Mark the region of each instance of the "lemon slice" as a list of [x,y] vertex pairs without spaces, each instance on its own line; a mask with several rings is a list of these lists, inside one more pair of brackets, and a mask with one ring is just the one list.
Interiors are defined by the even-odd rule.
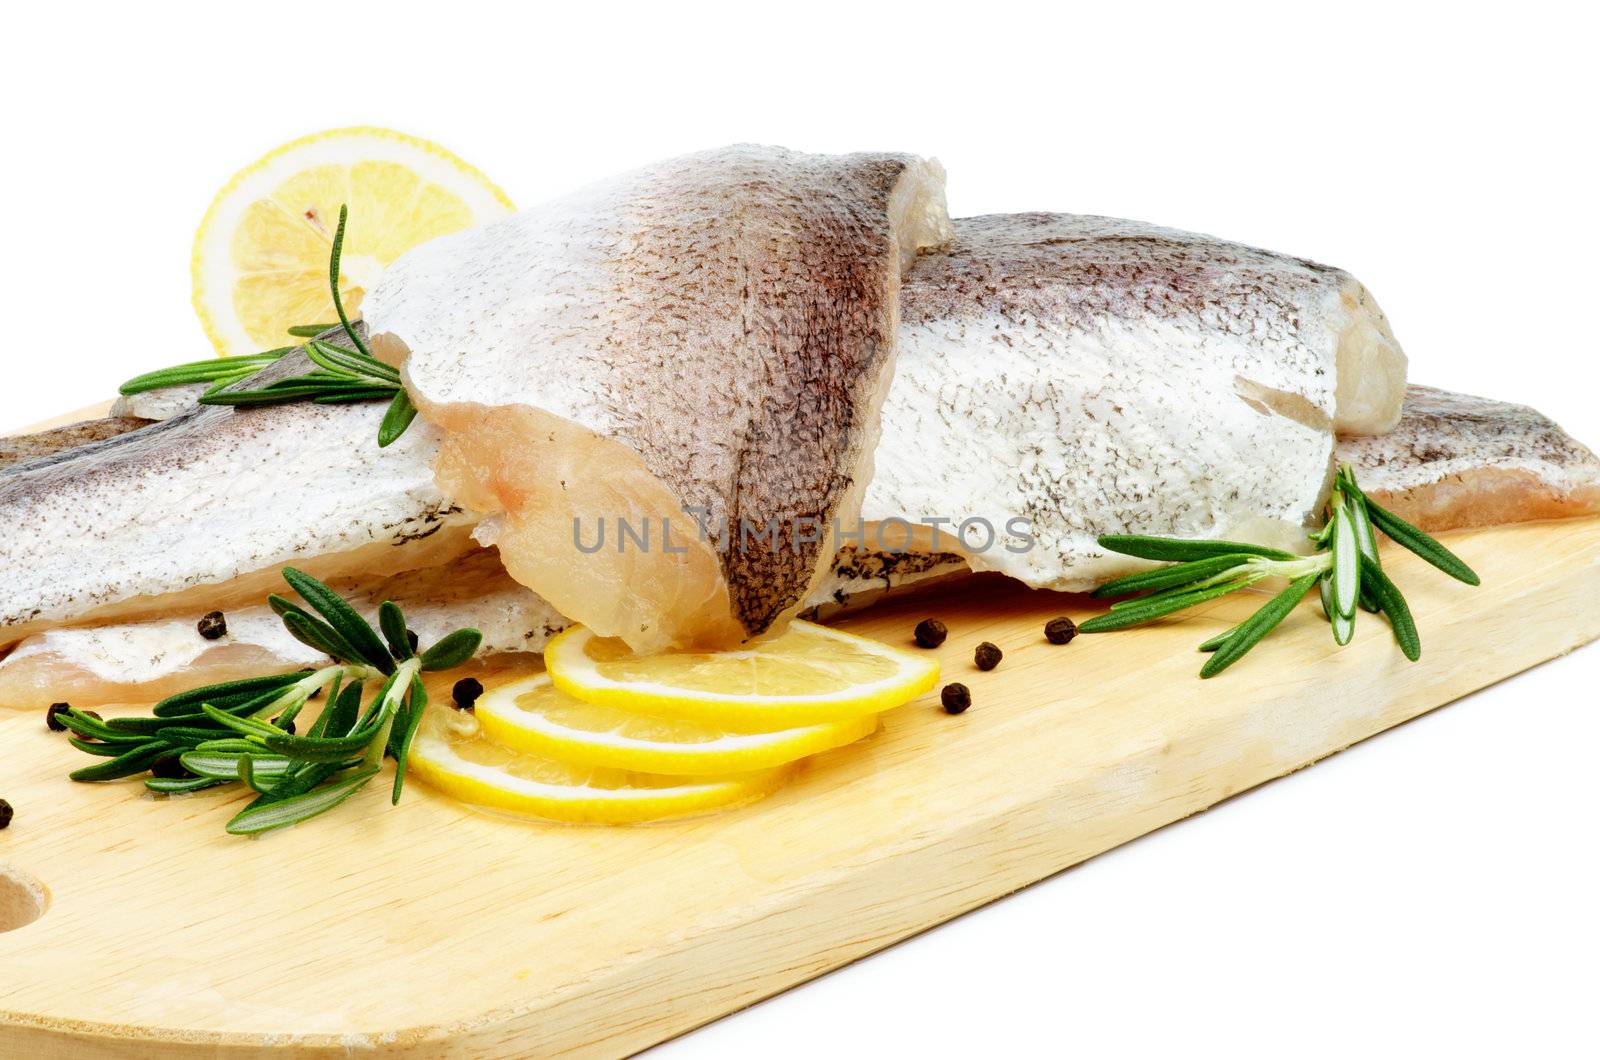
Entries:
[[488,738],[516,750],[545,755],[568,762],[673,775],[753,771],[783,764],[857,741],[877,730],[876,714],[850,720],[761,733],[740,733],[693,721],[661,717],[580,701],[555,688],[546,673],[493,688],[476,702],[476,716]]
[[588,703],[684,719],[743,732],[761,732],[858,718],[896,707],[933,688],[938,679],[938,663],[928,656],[915,656],[882,643],[807,622],[796,621],[783,633],[734,650],[717,652],[675,651],[641,656],[633,654],[621,640],[597,637],[585,627],[571,627],[546,645],[545,663],[555,687]]
[[365,127],[330,130],[284,144],[236,174],[213,200],[196,234],[191,264],[194,304],[207,334],[221,355],[249,354],[288,344],[287,327],[327,323],[336,320],[328,285],[329,254],[341,204],[350,208],[341,266],[341,295],[347,310],[354,316],[366,291],[390,262],[415,245],[513,212],[511,200],[479,171],[436,144],[389,130]]
[[690,816],[752,802],[772,792],[795,772],[792,766],[745,773],[694,777],[670,776],[571,764],[542,756],[520,752],[486,739],[472,715],[433,708],[419,730],[408,759],[408,773],[444,793],[468,803],[521,816],[576,823],[628,824]]

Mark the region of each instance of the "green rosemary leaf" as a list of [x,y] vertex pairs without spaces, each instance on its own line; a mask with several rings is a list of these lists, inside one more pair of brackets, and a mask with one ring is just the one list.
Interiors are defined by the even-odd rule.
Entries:
[[69,744],[82,752],[99,757],[115,758],[128,753],[132,748],[143,744],[122,743],[112,744],[85,741],[77,736],[69,733],[67,739]]
[[250,678],[202,686],[169,696],[156,704],[152,711],[158,718],[197,712],[202,703],[209,703],[220,709],[226,709],[254,699],[265,693],[275,693],[310,675],[314,671],[303,669],[294,672]]
[[1167,597],[1143,607],[1130,607],[1098,616],[1078,625],[1079,633],[1107,632],[1145,623],[1222,596],[1252,584],[1260,576],[1251,576],[1236,581],[1228,582],[1172,597]]
[[1239,625],[1204,665],[1199,673],[1202,678],[1209,678],[1220,673],[1239,659],[1258,643],[1289,615],[1309,592],[1320,576],[1313,572],[1292,582],[1251,617]]
[[273,793],[272,785],[263,778],[257,778],[255,771],[255,764],[257,760],[254,756],[240,756],[237,760],[238,779],[259,795],[265,796]]
[[348,209],[346,204],[341,204],[339,217],[330,257],[329,277],[333,303],[342,326],[345,332],[360,353],[371,358],[371,353],[352,324],[344,308],[339,287],[340,264],[344,234],[346,229]]
[[124,754],[100,765],[82,768],[69,774],[70,779],[81,782],[96,782],[120,779],[146,771],[154,762],[170,753],[171,747],[164,742],[154,742],[135,747]]
[[[1366,498],[1356,489],[1346,494],[1357,537],[1358,546],[1362,554],[1381,567],[1381,558],[1378,552],[1376,537],[1371,521]],[[1377,613],[1379,609],[1376,598],[1364,579],[1360,587],[1359,602],[1361,608],[1371,613]]]
[[423,670],[433,672],[452,669],[463,664],[472,658],[482,641],[482,635],[477,629],[458,629],[440,640],[421,654],[420,661]]
[[281,616],[284,626],[297,640],[340,661],[361,661],[356,649],[336,633],[331,627],[311,617],[302,611],[297,610]]
[[380,425],[378,441],[380,448],[386,448],[404,434],[415,418],[417,411],[406,390],[402,388],[395,392],[390,404]]
[[395,776],[392,789],[391,804],[396,806],[400,799],[407,771],[407,766],[411,747],[428,705],[428,695],[419,677],[413,677],[407,700],[407,712],[403,725],[398,722],[391,736],[391,746],[396,761]]
[[1217,651],[1237,630],[1239,626],[1234,626],[1202,643],[1198,648],[1199,652],[1207,653]]
[[1248,561],[1249,555],[1241,553],[1229,553],[1187,562],[1125,576],[1106,583],[1095,590],[1092,595],[1098,597],[1122,596],[1131,593],[1167,589],[1205,579]]
[[335,763],[354,757],[367,748],[382,725],[370,721],[344,737],[324,737],[318,738],[295,736],[281,733],[275,736],[262,736],[262,742],[267,750],[300,762],[317,763]]
[[202,723],[206,720],[202,713],[196,712],[192,714],[167,717],[127,717],[107,719],[106,726],[118,732],[133,735],[154,735],[172,726],[189,724],[198,721]]
[[1205,589],[1215,585],[1236,580],[1241,577],[1249,576],[1254,580],[1265,576],[1265,572],[1257,572],[1246,563],[1227,567],[1221,572],[1199,580],[1182,584],[1143,596],[1128,597],[1112,603],[1109,607],[1113,612],[1156,604],[1167,599]]
[[56,716],[57,721],[78,736],[114,745],[131,745],[142,744],[149,739],[148,735],[119,731],[110,727],[107,723],[93,719],[81,711],[73,709],[60,712]]
[[149,777],[144,781],[146,788],[153,792],[164,794],[182,794],[201,790],[227,783],[220,780],[202,777],[192,778],[163,778]]
[[1412,661],[1419,660],[1421,652],[1420,637],[1408,606],[1402,594],[1385,572],[1370,561],[1364,559],[1364,574],[1372,583],[1375,595],[1382,610],[1389,619],[1396,640],[1405,656]]
[[207,751],[189,751],[181,755],[179,760],[184,768],[200,777],[222,780],[243,780],[244,763],[248,763],[257,781],[264,781],[280,777],[294,764],[288,757],[262,754],[257,747],[255,753],[223,753]]
[[311,791],[335,775],[352,767],[352,763],[341,762],[328,764],[300,764],[286,774],[276,785],[270,795],[264,795],[253,801],[251,808],[269,803],[297,797]]
[[1341,494],[1336,493],[1332,508],[1331,524],[1334,528],[1331,545],[1333,561],[1330,573],[1332,577],[1332,596],[1336,616],[1345,619],[1352,619],[1355,612],[1360,590],[1360,553],[1355,530],[1346,503]]
[[379,607],[379,625],[391,654],[397,659],[402,660],[412,657],[413,651],[410,642],[408,627],[402,611],[393,601],[384,601]]
[[329,722],[324,732],[316,735],[348,736],[356,730],[359,719],[363,688],[362,683],[352,683],[329,708]]
[[[1345,617],[1339,614],[1334,602],[1331,571],[1319,579],[1318,584],[1324,613],[1330,623],[1336,643],[1341,647],[1347,645],[1353,636],[1354,628],[1354,616]],[[1370,588],[1363,583],[1363,588],[1370,594]]]
[[1098,540],[1100,546],[1114,552],[1151,560],[1178,562],[1200,560],[1228,554],[1258,556],[1281,560],[1291,560],[1299,557],[1283,550],[1247,543],[1207,539],[1195,540],[1139,535],[1103,535]]
[[[393,399],[399,392],[394,385],[373,386],[364,387],[352,387],[335,390],[316,396],[311,401],[316,404],[331,405],[362,403],[384,399]],[[384,445],[380,439],[380,449]]]
[[192,748],[192,750],[205,753],[232,755],[244,754],[259,755],[263,753],[263,746],[256,741],[237,737],[228,737],[204,741]]
[[[202,725],[175,725],[161,731],[159,738],[179,749],[196,747],[201,744],[218,739],[228,731],[219,726],[202,727]],[[199,720],[203,723],[209,723],[209,718],[202,716]]]
[[316,338],[332,330],[339,328],[340,324],[336,321],[328,324],[306,325],[292,326],[287,329],[287,334],[292,337],[303,338]]
[[284,708],[277,718],[273,719],[272,723],[276,727],[287,731],[289,727],[304,708],[309,699],[302,697],[293,700]]
[[290,346],[251,355],[212,358],[182,364],[136,376],[121,385],[118,392],[124,395],[132,395],[151,391],[252,375],[294,349]]
[[350,662],[363,661],[387,674],[395,670],[395,661],[376,632],[345,600],[320,581],[293,568],[284,568],[281,575],[323,619],[356,649],[359,654],[344,660]]
[[255,834],[304,821],[334,808],[356,792],[377,774],[377,768],[366,768],[335,782],[294,797],[265,802],[260,805],[253,804],[240,812],[227,824],[227,831],[232,834],[246,835]]
[[1476,586],[1480,584],[1480,578],[1466,563],[1428,534],[1379,505],[1368,500],[1368,511],[1375,526],[1392,539],[1441,571],[1469,585]]
[[337,375],[375,382],[398,384],[400,380],[399,372],[391,366],[374,358],[350,351],[334,345],[312,340],[305,347],[308,357],[325,369]]
[[321,395],[328,392],[328,384],[324,381],[285,381],[286,385],[246,391],[215,389],[209,390],[197,399],[200,404],[207,405],[246,407],[286,404]]
[[269,735],[281,734],[281,730],[265,722],[248,717],[239,717],[206,704],[202,708],[209,718],[217,722],[224,728],[258,741]]

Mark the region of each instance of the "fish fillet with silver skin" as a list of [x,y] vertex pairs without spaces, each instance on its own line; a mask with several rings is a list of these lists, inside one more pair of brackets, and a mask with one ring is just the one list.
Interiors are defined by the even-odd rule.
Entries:
[[[1034,586],[1081,592],[1140,564],[1103,551],[1095,539],[1113,533],[1245,538],[1285,545],[1297,543],[1326,496],[1336,434],[1388,431],[1398,420],[1407,364],[1381,312],[1363,287],[1344,271],[1210,237],[1120,219],[1060,214],[1016,214],[957,219],[951,245],[921,257],[903,285],[900,366],[885,406],[881,441],[863,511],[870,521],[948,519],[938,540],[924,527],[916,547],[965,552],[973,569],[1000,571]],[[961,537],[959,519],[985,519]],[[1007,534],[1014,519],[1026,530]]]
[[[832,561],[831,528],[856,521],[877,437],[878,414],[893,373],[901,270],[949,236],[939,164],[905,154],[807,155],[771,147],[735,146],[656,163],[498,222],[427,243],[394,262],[362,302],[376,353],[399,364],[422,417],[441,431],[439,482],[446,493],[487,518],[479,539],[497,546],[511,574],[577,621],[640,650],[674,646],[727,646],[783,625],[825,575]],[[579,549],[619,520],[655,541],[647,547]],[[662,538],[664,521],[678,530],[669,550]],[[726,525],[730,547],[716,547]]]
[[[0,469],[0,575],[0,647],[56,625],[109,622],[258,602],[281,585],[280,569],[292,565],[325,579],[357,574],[383,575],[436,564],[471,550],[472,518],[437,488],[429,465],[439,440],[428,424],[418,424],[387,450],[375,445],[383,405],[315,405],[310,403],[247,409],[193,406],[172,418],[120,435],[46,454]],[[311,370],[305,355],[294,352],[245,385]]]

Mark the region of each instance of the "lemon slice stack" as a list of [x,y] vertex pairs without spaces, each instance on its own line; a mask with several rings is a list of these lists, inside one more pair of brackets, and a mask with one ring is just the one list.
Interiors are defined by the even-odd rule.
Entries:
[[434,708],[413,745],[408,769],[422,781],[467,802],[524,816],[583,823],[635,823],[687,816],[753,801],[773,791],[796,772],[801,759],[863,739],[875,731],[881,714],[932,689],[938,680],[937,663],[864,638],[805,622],[794,622],[785,633],[733,651],[635,655],[622,644],[576,626],[557,637],[545,650],[548,672],[490,683],[471,715]]

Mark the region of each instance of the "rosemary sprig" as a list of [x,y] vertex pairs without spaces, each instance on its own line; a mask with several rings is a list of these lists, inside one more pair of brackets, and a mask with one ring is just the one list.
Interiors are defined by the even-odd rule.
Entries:
[[1352,639],[1358,607],[1385,616],[1404,655],[1413,662],[1421,656],[1421,641],[1404,596],[1381,566],[1376,537],[1378,531],[1456,579],[1475,586],[1481,581],[1473,570],[1434,538],[1372,501],[1362,492],[1348,463],[1336,475],[1322,528],[1310,536],[1317,549],[1307,557],[1248,543],[1110,534],[1099,539],[1101,546],[1115,552],[1172,564],[1110,581],[1095,591],[1098,597],[1123,596],[1107,612],[1078,626],[1081,633],[1105,632],[1147,623],[1277,576],[1290,583],[1247,620],[1200,645],[1200,651],[1212,653],[1199,674],[1205,679],[1216,675],[1238,660],[1280,624],[1313,589],[1317,588],[1336,643],[1342,647]]
[[[428,701],[419,674],[457,667],[473,657],[482,638],[477,629],[458,629],[422,652],[414,651],[401,609],[390,600],[380,606],[381,635],[325,583],[288,567],[282,574],[305,606],[274,594],[269,601],[292,635],[335,660],[327,667],[207,685],[176,694],[153,706],[150,716],[98,720],[79,710],[57,713],[78,750],[108,760],[70,774],[77,781],[106,781],[148,772],[147,789],[173,795],[238,782],[255,791],[257,797],[226,825],[233,834],[253,834],[297,823],[336,807],[379,773],[386,752],[397,760],[391,803],[400,801],[409,751]],[[326,705],[305,735],[295,735],[294,722],[313,696],[326,691]],[[364,689],[369,682],[382,682],[374,700],[363,710]]]
[[[330,255],[329,280],[333,304],[339,319],[336,323],[289,327],[289,336],[308,339],[303,347],[286,346],[256,354],[192,362],[136,376],[118,388],[125,395],[202,383],[211,384],[198,399],[200,404],[245,407],[309,401],[321,404],[334,404],[386,400],[390,405],[379,427],[379,447],[387,447],[405,433],[417,414],[396,369],[374,357],[344,308],[339,285],[340,265],[348,211],[342,204]],[[232,389],[286,354],[302,347],[316,366],[315,370],[251,389]],[[327,340],[325,336],[336,328],[342,330],[353,349]]]

